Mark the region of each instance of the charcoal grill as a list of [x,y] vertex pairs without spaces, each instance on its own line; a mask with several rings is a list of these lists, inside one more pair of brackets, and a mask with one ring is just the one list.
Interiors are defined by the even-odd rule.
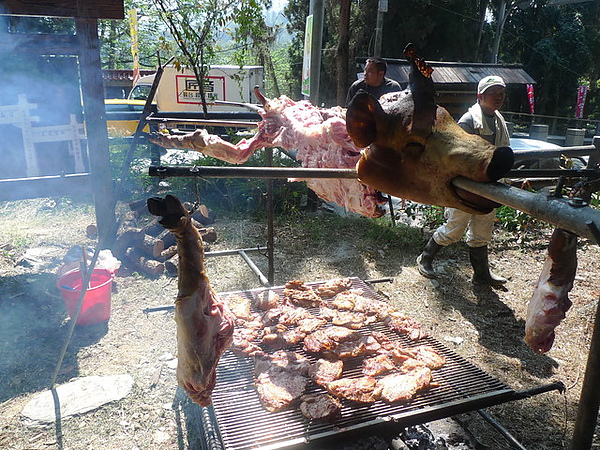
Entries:
[[[263,408],[254,384],[253,372],[254,368],[253,358],[234,355],[230,350],[222,356],[217,369],[217,384],[212,396],[213,406],[201,409],[202,428],[210,431],[211,439],[203,442],[203,448],[216,449],[279,449],[300,448],[327,442],[333,439],[347,438],[351,434],[395,436],[401,428],[431,421],[527,397],[539,393],[561,388],[561,383],[556,383],[528,391],[517,392],[472,364],[433,338],[427,337],[415,342],[390,330],[380,322],[362,328],[366,331],[379,331],[409,347],[426,344],[432,346],[447,359],[445,366],[433,372],[435,387],[420,393],[408,403],[390,405],[380,401],[366,406],[344,400],[341,415],[331,422],[305,419],[297,408],[273,413]],[[362,358],[345,361],[343,377],[360,377]],[[357,278],[352,278],[352,288],[362,288],[366,297],[382,300],[370,285]],[[251,290],[222,293],[222,298],[235,293],[251,299],[265,288]],[[326,392],[322,387],[310,382],[307,393]],[[291,349],[314,361],[315,357],[304,352],[301,345]],[[269,288],[282,296],[284,286]],[[305,283],[314,288],[322,283]]]

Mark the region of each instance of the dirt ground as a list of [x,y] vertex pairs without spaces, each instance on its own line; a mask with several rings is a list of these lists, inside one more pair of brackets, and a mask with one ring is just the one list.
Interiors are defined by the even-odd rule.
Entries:
[[[196,448],[189,444],[174,372],[176,351],[175,324],[170,311],[144,313],[143,309],[172,303],[176,293],[176,279],[164,275],[152,280],[135,273],[118,273],[112,298],[111,316],[107,326],[77,327],[59,373],[58,385],[83,376],[129,374],[136,380],[129,396],[84,414],[62,420],[59,427],[34,428],[23,423],[20,413],[27,402],[37,393],[48,389],[70,323],[54,277],[65,253],[72,245],[96,245],[85,235],[85,227],[96,220],[91,205],[67,199],[40,199],[0,204],[0,432],[0,449],[157,449]],[[519,236],[497,229],[490,256],[496,271],[509,278],[506,288],[496,290],[472,284],[465,244],[457,244],[443,250],[436,262],[441,277],[433,281],[424,278],[416,271],[415,260],[431,231],[414,227],[406,231],[407,243],[397,242],[397,234],[386,235],[386,226],[375,240],[372,235],[377,226],[367,226],[367,218],[345,218],[343,226],[322,211],[301,219],[279,220],[275,230],[275,286],[292,279],[311,281],[354,276],[364,279],[391,277],[393,281],[374,285],[381,295],[394,305],[421,321],[435,339],[517,391],[561,380],[567,388],[563,395],[555,391],[487,409],[527,448],[533,450],[569,448],[583,380],[600,288],[596,277],[599,272],[600,251],[597,245],[581,239],[578,252],[579,264],[575,285],[570,295],[573,305],[558,330],[553,349],[545,356],[534,355],[523,341],[526,305],[541,270],[551,229],[536,230]],[[266,225],[263,220],[220,218],[213,224],[220,237],[211,250],[245,248],[266,244]],[[258,278],[237,255],[207,259],[207,272],[216,291],[223,292],[261,287]],[[457,417],[484,449],[505,449],[511,446],[474,411]],[[252,258],[263,273],[267,274],[267,258],[254,254]],[[595,446],[600,446],[600,438],[595,437]]]

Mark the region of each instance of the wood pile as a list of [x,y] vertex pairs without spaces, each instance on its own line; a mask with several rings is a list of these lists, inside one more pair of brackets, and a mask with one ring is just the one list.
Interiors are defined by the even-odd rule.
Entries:
[[[113,255],[121,261],[122,267],[134,272],[138,272],[149,277],[156,277],[164,273],[170,276],[177,276],[178,258],[175,237],[170,231],[165,229],[159,222],[157,218],[150,215],[147,209],[145,200],[129,203],[130,211],[126,213],[112,250]],[[206,227],[215,221],[214,213],[201,204],[191,216],[192,222],[198,230],[204,242],[205,251],[210,251],[210,244],[215,242],[218,237],[214,227]],[[139,223],[144,223],[148,217],[152,217],[151,221],[142,226],[138,226]],[[185,204],[190,211],[191,205]]]

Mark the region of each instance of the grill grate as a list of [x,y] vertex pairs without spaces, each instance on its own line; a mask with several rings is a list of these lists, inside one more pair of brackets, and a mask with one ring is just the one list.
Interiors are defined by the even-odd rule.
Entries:
[[[343,400],[341,415],[331,422],[306,420],[297,408],[273,413],[263,408],[254,384],[253,371],[254,367],[253,358],[236,356],[229,350],[222,356],[218,366],[216,387],[212,395],[214,414],[217,422],[210,425],[218,429],[223,446],[227,449],[237,450],[258,448],[265,449],[285,448],[336,436],[353,431],[365,431],[388,426],[391,422],[397,428],[430,421],[512,400],[515,394],[513,390],[469,362],[431,337],[414,342],[390,330],[380,322],[362,328],[371,331],[379,331],[409,347],[426,344],[431,346],[446,357],[447,361],[443,368],[433,371],[433,379],[439,385],[418,394],[408,403],[390,405],[380,401],[373,404],[363,405]],[[344,377],[361,376],[362,357],[344,362]],[[362,288],[365,297],[382,300],[369,285],[357,278],[352,278],[353,288]],[[234,292],[251,299],[262,289]],[[311,381],[307,389],[307,393],[326,391]],[[315,357],[304,352],[298,345],[294,350],[314,361]],[[283,296],[283,286],[270,289]],[[321,283],[306,283],[314,288]],[[224,297],[232,292],[219,295]]]

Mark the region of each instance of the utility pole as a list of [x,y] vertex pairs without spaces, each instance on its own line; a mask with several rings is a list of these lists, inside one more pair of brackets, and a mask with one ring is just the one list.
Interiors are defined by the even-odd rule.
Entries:
[[382,38],[383,30],[383,19],[384,15],[388,10],[388,0],[379,0],[377,17],[375,33],[375,39],[373,55],[375,57],[381,57]]

